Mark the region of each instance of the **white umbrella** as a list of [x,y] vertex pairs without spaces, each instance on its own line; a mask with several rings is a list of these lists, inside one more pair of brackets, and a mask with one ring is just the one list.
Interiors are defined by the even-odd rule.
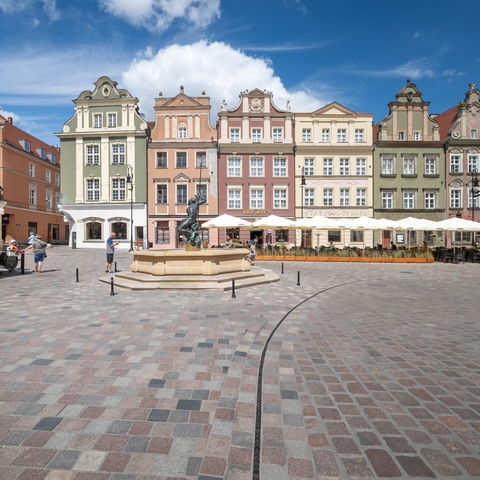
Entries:
[[307,217],[309,218],[304,218],[296,220],[295,222],[295,226],[298,228],[305,228],[310,229],[312,228],[311,224],[314,219],[313,217]]
[[394,220],[383,218],[379,218],[381,219],[376,219],[378,223],[378,229],[383,230],[392,230],[399,229],[399,227],[397,227],[397,222]]
[[282,229],[289,228],[293,228],[296,226],[294,221],[290,220],[286,218],[273,215],[269,215],[269,216],[259,219],[250,226],[257,228],[277,228]]
[[455,231],[459,231],[463,230],[466,231],[480,231],[480,222],[476,222],[468,220],[462,218],[454,217],[442,221],[436,222],[438,229],[442,230]]
[[320,216],[317,216],[312,218],[310,224],[310,228],[321,230],[337,229],[340,228],[337,219]]
[[383,225],[376,219],[370,217],[362,216],[364,217],[352,218],[344,218],[337,220],[338,223],[342,228],[358,230],[379,230],[383,229]]
[[412,230],[428,230],[426,231],[434,230],[438,230],[439,228],[438,222],[431,221],[426,219],[422,219],[411,217],[406,218],[402,219],[395,222],[397,229]]
[[213,219],[209,220],[201,225],[202,228],[226,228],[247,227],[251,227],[252,225],[251,223],[243,219],[226,214],[223,214]]

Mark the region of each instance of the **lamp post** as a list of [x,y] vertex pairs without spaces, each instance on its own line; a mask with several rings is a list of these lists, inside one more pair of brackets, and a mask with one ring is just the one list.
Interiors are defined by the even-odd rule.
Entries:
[[5,207],[7,203],[4,199],[3,193],[4,191],[2,186],[0,184],[0,252],[3,244],[3,221],[4,207]]
[[129,250],[130,252],[134,250],[133,245],[133,169],[131,165],[127,165],[127,174],[126,183],[128,184],[130,193],[130,246]]
[[[304,214],[304,201],[305,203],[304,190],[306,185],[306,181],[304,173],[304,167],[302,167],[301,184],[300,183],[301,189],[302,200],[301,203],[301,217],[303,220]],[[304,247],[304,230],[302,227],[301,232],[301,246]]]
[[[471,199],[472,205],[471,203],[472,213],[472,221],[475,221],[475,216],[474,218],[476,203],[476,198],[480,196],[480,190],[477,188],[479,187],[478,172],[476,167],[473,167],[471,173],[472,173],[471,190],[470,188]],[[475,232],[472,232],[472,245],[475,245]]]

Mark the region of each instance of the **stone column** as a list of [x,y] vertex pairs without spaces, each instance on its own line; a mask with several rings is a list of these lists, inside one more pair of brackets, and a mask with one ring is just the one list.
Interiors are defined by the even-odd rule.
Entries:
[[193,131],[193,119],[191,114],[189,114],[187,118],[187,138],[194,138]]
[[271,124],[270,117],[266,116],[264,119],[264,124],[263,128],[264,128],[263,136],[264,140],[266,143],[270,143],[272,141],[271,134]]
[[194,138],[199,139],[200,139],[201,134],[200,127],[200,117],[197,113],[195,116],[195,133]]
[[164,123],[165,139],[169,139],[170,137],[170,119],[169,115],[165,115],[164,119]]

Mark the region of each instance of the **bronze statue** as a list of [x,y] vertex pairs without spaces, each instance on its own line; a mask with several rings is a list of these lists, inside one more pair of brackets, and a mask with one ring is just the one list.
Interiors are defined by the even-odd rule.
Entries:
[[178,230],[185,238],[187,243],[194,247],[201,248],[202,240],[200,226],[197,220],[200,205],[206,203],[206,198],[202,198],[201,194],[197,194],[188,201],[187,214],[187,218],[180,223]]

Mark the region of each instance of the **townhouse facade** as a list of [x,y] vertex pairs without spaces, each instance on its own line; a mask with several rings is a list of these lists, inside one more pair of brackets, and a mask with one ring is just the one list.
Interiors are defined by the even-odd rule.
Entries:
[[[441,129],[441,136],[444,143],[446,162],[446,217],[459,217],[475,221],[480,221],[480,199],[473,194],[478,187],[478,175],[480,171],[480,90],[476,88],[474,83],[470,83],[469,88],[464,97],[457,105],[436,117]],[[456,244],[471,244],[477,240],[478,235],[474,238],[472,232],[457,232],[454,239]]]
[[[240,92],[240,102],[234,109],[226,110],[224,103],[218,119],[218,178],[219,214],[225,213],[251,221],[271,214],[291,219],[295,218],[295,173],[293,127],[293,114],[288,108],[283,110],[274,105],[272,92],[258,89]],[[229,231],[222,229],[218,232],[218,241],[223,244],[229,236],[242,242],[253,240],[270,244],[280,241],[295,242],[294,233],[280,229],[258,230],[236,229]]]
[[41,234],[45,240],[52,243],[63,242],[68,238],[68,226],[59,210],[58,205],[60,190],[60,151],[55,147],[47,144],[16,126],[11,117],[6,118],[0,115],[0,184],[5,204],[2,216],[2,230],[3,240],[12,238],[18,241],[24,241],[29,237],[30,233]]
[[138,100],[125,89],[117,88],[118,83],[103,75],[94,83],[95,87],[92,91],[86,89],[74,101],[74,115],[64,124],[62,132],[56,134],[60,140],[64,167],[62,171],[61,209],[69,221],[71,233],[68,243],[73,247],[104,248],[104,244],[110,233],[115,232],[120,243],[119,248],[128,248],[133,243],[143,246],[146,242],[146,162],[147,124],[138,111]]
[[[180,93],[172,98],[161,97],[155,99],[155,120],[151,129],[151,141],[148,146],[148,223],[150,247],[164,249],[183,247],[185,240],[178,232],[178,226],[187,216],[186,211],[188,200],[198,194],[208,201],[200,206],[199,215],[200,224],[218,215],[217,168],[217,132],[210,124],[210,98],[203,92],[202,96],[192,97],[184,94],[184,88],[180,86]],[[207,243],[217,244],[216,230],[209,231],[205,228],[203,240]]]
[[[396,95],[395,100],[389,103],[389,115],[375,127],[374,154],[374,218],[386,218],[396,220],[407,217],[424,218],[429,220],[438,221],[445,218],[445,158],[438,121],[428,113],[430,102],[423,101],[421,93],[415,84],[408,81]],[[416,231],[396,232],[393,238],[390,232],[385,231],[382,238],[377,241],[389,248],[391,240],[398,244],[415,244],[424,241],[431,244],[442,243],[442,233],[425,232],[419,236]]]
[[[373,116],[369,113],[357,113],[335,101],[311,113],[295,113],[295,141],[296,145],[295,160],[296,166],[295,170],[296,218],[319,216],[332,217],[356,217],[373,215],[372,129]],[[307,231],[296,234],[303,236],[301,243],[308,247],[328,244],[359,245],[372,244],[371,232],[355,231],[348,232],[339,230],[325,231]]]

